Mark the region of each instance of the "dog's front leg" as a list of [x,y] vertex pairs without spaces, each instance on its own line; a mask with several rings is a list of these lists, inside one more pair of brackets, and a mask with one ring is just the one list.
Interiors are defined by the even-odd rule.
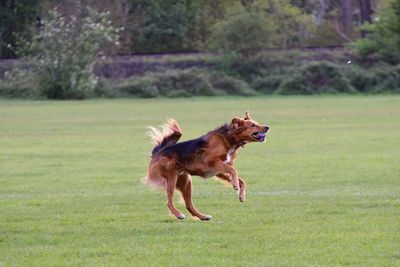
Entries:
[[231,166],[221,161],[219,161],[215,163],[215,169],[216,169],[218,173],[227,174],[229,174],[230,178],[231,178],[230,181],[232,185],[235,190],[239,190],[240,188],[237,170]]
[[[239,177],[238,178],[240,187],[239,196],[239,200],[242,202],[244,202],[246,197],[246,184],[244,180]],[[222,174],[217,174],[216,176],[221,179],[226,181],[231,182],[231,179],[229,175],[220,173]]]

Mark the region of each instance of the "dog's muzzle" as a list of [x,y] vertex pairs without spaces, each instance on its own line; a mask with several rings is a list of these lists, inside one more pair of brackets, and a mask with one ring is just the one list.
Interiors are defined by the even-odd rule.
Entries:
[[265,127],[265,131],[260,132],[256,132],[251,135],[260,142],[264,142],[265,141],[267,136],[267,132],[269,131],[269,127],[267,126]]
[[267,136],[267,132],[255,132],[257,133],[253,133],[252,136],[260,142],[264,142],[265,141]]

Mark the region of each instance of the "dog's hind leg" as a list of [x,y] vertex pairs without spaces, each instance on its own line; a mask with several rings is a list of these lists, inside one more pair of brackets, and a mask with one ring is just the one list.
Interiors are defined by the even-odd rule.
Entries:
[[167,194],[167,206],[174,216],[178,219],[184,219],[185,217],[185,215],[176,209],[173,200],[174,190],[175,190],[177,182],[177,177],[175,169],[174,171],[170,171],[168,176],[166,184]]
[[207,215],[205,215],[199,212],[195,207],[192,201],[192,183],[190,175],[186,173],[185,173],[178,176],[177,187],[177,188],[182,194],[183,199],[184,199],[187,210],[194,216],[197,217],[202,220],[211,220],[213,216]]
[[[239,195],[239,199],[242,203],[243,202],[245,201],[246,193],[246,183],[239,177],[238,178],[239,184],[240,186]],[[216,176],[221,179],[228,182],[231,182],[231,179],[229,175],[223,174],[217,174]]]

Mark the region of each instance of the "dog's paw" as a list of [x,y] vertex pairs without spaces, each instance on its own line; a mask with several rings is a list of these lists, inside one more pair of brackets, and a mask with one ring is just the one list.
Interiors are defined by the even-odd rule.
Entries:
[[238,191],[240,189],[238,185],[234,185],[234,183],[232,186],[234,190]]
[[187,217],[183,214],[179,214],[176,218],[180,220],[182,220],[186,218]]
[[212,218],[212,216],[210,215],[206,215],[202,218],[201,219],[201,220],[206,221],[210,221]]
[[245,202],[246,194],[244,190],[241,190],[239,193],[239,198],[240,202]]

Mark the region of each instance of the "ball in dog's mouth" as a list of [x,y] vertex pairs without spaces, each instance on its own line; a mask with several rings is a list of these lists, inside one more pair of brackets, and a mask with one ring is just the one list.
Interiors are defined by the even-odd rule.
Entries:
[[267,136],[267,132],[256,132],[251,135],[260,142],[264,142],[265,141]]

